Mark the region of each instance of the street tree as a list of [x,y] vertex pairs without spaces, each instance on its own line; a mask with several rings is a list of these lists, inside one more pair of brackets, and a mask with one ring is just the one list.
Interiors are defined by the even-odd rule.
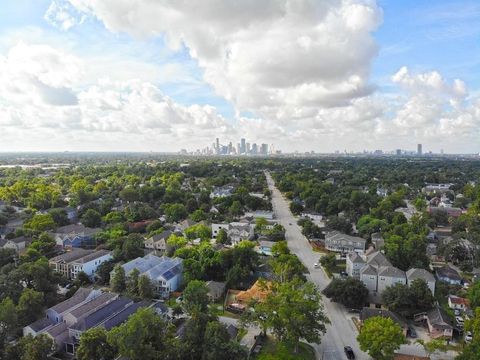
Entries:
[[395,323],[391,318],[373,317],[366,320],[365,321],[357,338],[360,345],[361,350],[367,352],[374,360],[392,360],[394,357],[394,352],[399,349],[401,345],[406,343],[406,339],[400,326]]

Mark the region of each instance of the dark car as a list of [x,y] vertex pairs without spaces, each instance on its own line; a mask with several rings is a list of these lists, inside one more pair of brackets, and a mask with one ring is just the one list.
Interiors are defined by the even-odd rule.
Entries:
[[353,350],[350,346],[345,346],[344,349],[345,355],[346,353],[347,359],[351,360],[356,358],[355,357]]
[[410,326],[407,331],[408,335],[412,338],[417,338],[417,334],[414,328]]

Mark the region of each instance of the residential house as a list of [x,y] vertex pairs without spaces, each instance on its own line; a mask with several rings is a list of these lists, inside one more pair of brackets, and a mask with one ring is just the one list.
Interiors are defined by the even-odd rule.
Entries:
[[210,302],[215,302],[223,298],[224,294],[225,294],[226,284],[225,282],[209,281],[205,284],[208,289],[207,297],[208,296]]
[[74,355],[79,345],[81,335],[87,330],[92,328],[101,326],[108,330],[123,323],[129,316],[135,312],[141,307],[152,306],[149,302],[135,302],[129,298],[121,297],[117,294],[113,293],[103,293],[99,290],[81,288],[69,299],[47,310],[46,317],[39,320],[27,326],[23,330],[24,336],[30,335],[35,336],[39,334],[46,334],[55,342],[57,349],[70,355]]
[[210,194],[210,197],[211,199],[218,198],[228,197],[232,195],[235,187],[228,185],[227,186],[219,187],[214,188]]
[[50,232],[56,242],[57,246],[64,249],[68,249],[84,247],[95,247],[94,235],[101,231],[101,229],[93,228],[88,228],[81,224],[72,224],[58,228],[54,231]]
[[448,307],[454,310],[457,309],[459,310],[466,311],[470,306],[469,300],[465,298],[460,297],[453,295],[448,295]]
[[452,285],[461,285],[462,283],[462,278],[458,272],[450,266],[447,265],[436,269],[436,275],[438,279],[438,280],[446,282]]
[[425,193],[439,193],[439,194],[448,192],[450,191],[450,187],[454,185],[455,184],[449,183],[436,183],[438,184],[432,183],[427,184],[422,188],[422,192]]
[[220,230],[225,230],[228,238],[231,244],[235,245],[239,243],[244,240],[254,240],[254,225],[247,222],[233,222],[228,224],[212,224],[212,237],[215,238],[217,237]]
[[[167,297],[170,293],[170,292],[178,290],[182,283],[183,278],[182,274],[183,268],[183,260],[180,258],[170,258],[165,256],[159,257],[152,254],[145,255],[147,256],[137,258],[122,265],[123,268],[127,277],[135,269],[139,270],[139,275],[146,275],[151,280],[157,294],[163,297]],[[114,272],[112,271],[112,277]]]
[[273,211],[259,210],[255,210],[257,211],[250,212],[246,212],[244,216],[246,218],[251,218],[256,219],[263,218],[267,220],[273,220],[274,218],[274,213]]
[[32,239],[24,236],[21,236],[16,238],[10,239],[0,239],[0,248],[4,248],[6,249],[8,248],[13,249],[18,253],[20,253],[24,251],[27,246],[31,243]]
[[170,236],[173,232],[169,230],[166,230],[162,232],[163,233],[153,235],[153,236],[145,240],[144,243],[145,248],[153,250],[162,254],[166,252],[167,250],[167,241]]
[[349,275],[353,277],[358,278],[363,282],[369,291],[370,298],[370,302],[377,305],[382,303],[381,295],[385,289],[398,283],[410,285],[415,279],[422,279],[426,281],[427,285],[434,294],[435,280],[432,274],[422,269],[411,269],[406,273],[392,265],[382,252],[378,251],[368,252],[361,256],[359,254],[351,253],[347,256],[346,265],[346,270]]
[[359,318],[362,324],[368,319],[374,317],[378,317],[389,318],[393,321],[400,326],[405,336],[407,335],[408,327],[408,323],[402,317],[395,313],[391,311],[383,309],[376,309],[364,307],[359,314]]
[[354,252],[363,253],[365,250],[367,241],[361,237],[357,237],[344,234],[338,231],[328,232],[325,236],[325,249],[332,251],[346,253],[354,251]]
[[385,243],[385,241],[381,234],[377,232],[378,233],[375,233],[371,234],[371,241],[374,246],[376,250],[380,250],[384,247]]
[[432,273],[424,269],[412,268],[413,269],[409,269],[406,273],[407,281],[408,286],[411,286],[412,282],[415,280],[419,279],[425,281],[433,296],[434,294],[435,296],[435,286],[436,282],[435,278]]
[[98,251],[81,249],[73,249],[72,251],[62,254],[50,259],[49,262],[50,267],[55,271],[60,273],[69,279],[75,279],[79,272],[85,272],[89,277],[93,278],[98,267],[103,263],[112,259],[111,251],[101,250]]
[[77,277],[78,273],[83,272],[89,276],[90,278],[94,278],[97,270],[99,266],[105,262],[112,260],[113,258],[110,251],[102,249],[92,253],[75,260],[70,263],[71,269],[71,275],[74,280]]
[[429,206],[427,211],[431,214],[439,212],[445,212],[448,217],[457,218],[461,215],[463,214],[463,210],[461,208],[449,207],[439,207]]
[[346,272],[351,276],[357,279],[360,279],[360,271],[364,268],[366,263],[364,259],[357,253],[356,252],[352,252],[350,253],[349,253],[346,259]]
[[429,332],[430,337],[435,339],[440,338],[452,339],[453,335],[454,326],[452,321],[442,308],[437,305],[432,309],[425,313],[421,313],[414,316],[414,321],[425,321]]

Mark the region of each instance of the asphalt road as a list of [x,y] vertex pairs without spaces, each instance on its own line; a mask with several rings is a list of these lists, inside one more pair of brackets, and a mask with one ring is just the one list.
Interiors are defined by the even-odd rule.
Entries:
[[[272,195],[272,205],[277,221],[285,227],[286,231],[286,239],[289,247],[292,252],[297,255],[310,272],[309,279],[317,285],[320,290],[324,289],[330,281],[322,269],[315,269],[314,264],[319,261],[320,254],[313,252],[309,242],[301,232],[301,228],[297,224],[297,220],[290,211],[288,202],[276,187],[273,180],[268,172],[266,174],[268,185]],[[327,360],[347,359],[344,353],[344,346],[352,346],[357,360],[370,359],[368,355],[360,351],[356,338],[358,334],[356,329],[351,319],[347,314],[343,306],[329,301],[325,297],[323,301],[325,312],[330,320],[331,324],[327,326],[327,332],[322,339],[321,344],[314,346],[317,352],[318,359]]]

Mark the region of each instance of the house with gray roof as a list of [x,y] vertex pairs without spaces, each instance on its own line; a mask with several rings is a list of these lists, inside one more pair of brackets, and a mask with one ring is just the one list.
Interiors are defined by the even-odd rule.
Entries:
[[[175,291],[181,286],[183,279],[182,273],[183,271],[183,260],[180,258],[170,258],[165,256],[159,257],[152,254],[149,254],[141,258],[140,257],[133,260],[122,265],[123,268],[127,277],[135,269],[139,270],[139,275],[146,275],[151,281],[154,286],[156,293],[160,296],[164,297],[168,296],[170,292]],[[112,271],[112,276],[113,278],[114,271]]]
[[224,293],[225,295],[226,284],[225,282],[209,281],[205,284],[208,289],[207,297],[208,295],[208,297],[211,302],[215,302],[223,297]]
[[407,282],[407,283],[410,287],[413,282],[414,281],[418,279],[425,281],[433,296],[435,293],[435,287],[436,281],[434,275],[428,271],[424,269],[414,268],[411,269],[410,269],[406,272]]
[[53,340],[58,350],[69,354],[74,355],[79,344],[80,338],[85,331],[95,327],[101,326],[108,330],[123,323],[129,316],[135,312],[141,307],[148,307],[153,305],[149,302],[144,301],[135,303],[134,301],[128,298],[119,296],[118,294],[106,292],[104,293],[99,290],[80,288],[71,298],[64,301],[47,310],[46,317],[39,320],[27,326],[23,330],[24,336],[30,335],[35,336],[39,334],[45,334]]
[[358,279],[360,278],[360,271],[364,268],[366,263],[364,259],[357,253],[356,252],[352,252],[347,255],[346,262],[346,272],[351,276]]
[[54,238],[56,242],[57,246],[63,249],[68,249],[84,247],[95,247],[94,235],[102,230],[98,228],[88,228],[81,224],[73,224],[60,227],[50,233]]
[[344,234],[338,231],[330,231],[325,236],[325,248],[330,251],[346,253],[352,252],[356,252],[362,254],[366,251],[366,245],[367,241],[361,237],[357,237]]
[[173,232],[169,230],[166,230],[159,234],[156,234],[145,240],[144,243],[145,248],[150,249],[163,254],[167,251],[167,241],[170,236]]
[[111,251],[105,250],[97,250],[99,251],[80,249],[71,249],[73,250],[60,255],[59,255],[49,260],[49,265],[53,270],[62,274],[68,279],[75,279],[79,272],[85,272],[89,277],[93,278],[98,267],[103,263],[112,259]]
[[27,246],[31,243],[32,239],[24,236],[20,236],[12,239],[0,239],[0,248],[8,249],[7,248],[13,249],[18,253],[20,253],[24,251]]

